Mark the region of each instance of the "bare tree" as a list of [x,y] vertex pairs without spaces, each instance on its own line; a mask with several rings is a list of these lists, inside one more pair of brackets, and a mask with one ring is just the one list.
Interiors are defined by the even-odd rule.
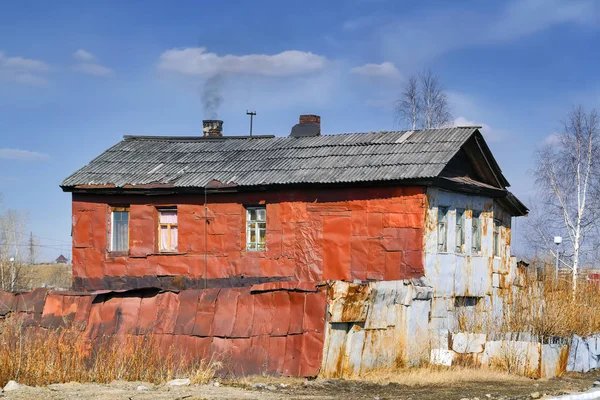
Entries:
[[18,287],[22,278],[21,273],[23,262],[23,256],[21,249],[25,244],[27,217],[25,213],[15,210],[9,210],[4,211],[0,210],[0,289],[7,291],[15,291]]
[[452,122],[452,116],[446,95],[438,77],[433,74],[430,70],[425,70],[416,76],[414,75],[409,78],[403,88],[400,98],[396,103],[396,113],[399,120],[412,129],[429,129],[438,128],[450,125]]
[[[569,266],[573,274],[573,286],[575,290],[583,252],[594,247],[592,237],[600,215],[600,159],[598,159],[600,146],[600,123],[595,109],[588,113],[580,106],[572,109],[563,125],[563,129],[553,142],[539,149],[536,159],[535,174],[545,221],[538,224],[539,237],[548,242],[553,235],[561,233],[566,237],[564,245],[568,248],[570,259]],[[547,248],[554,253],[553,246],[549,244]]]
[[396,106],[399,119],[408,123],[408,124],[413,130],[417,129],[421,111],[421,100],[418,87],[418,82],[416,76],[411,76],[404,87],[400,98],[397,102],[397,106]]

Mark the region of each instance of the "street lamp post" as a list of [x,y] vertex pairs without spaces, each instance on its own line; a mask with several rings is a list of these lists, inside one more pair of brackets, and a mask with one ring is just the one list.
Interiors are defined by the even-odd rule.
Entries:
[[562,237],[560,236],[555,236],[554,238],[554,242],[556,245],[556,258],[555,277],[556,281],[558,281],[558,277],[559,259],[559,247],[562,242]]

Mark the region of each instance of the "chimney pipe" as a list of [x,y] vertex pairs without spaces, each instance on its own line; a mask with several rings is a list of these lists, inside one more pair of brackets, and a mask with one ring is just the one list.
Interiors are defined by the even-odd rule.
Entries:
[[321,132],[320,121],[321,120],[320,116],[311,114],[307,114],[305,115],[300,115],[299,119],[299,123],[295,125],[292,129],[290,136],[295,137],[307,137],[320,136]]
[[221,137],[223,136],[222,131],[223,120],[203,120],[203,133],[204,137]]

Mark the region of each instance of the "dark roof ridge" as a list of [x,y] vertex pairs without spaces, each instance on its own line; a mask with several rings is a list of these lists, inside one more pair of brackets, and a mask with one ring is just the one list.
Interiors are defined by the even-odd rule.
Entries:
[[[251,136],[245,135],[227,135],[215,137],[213,136],[191,136],[143,135],[124,135],[123,140],[143,140],[166,141],[212,141],[228,139],[262,139],[281,138],[300,139],[295,137],[287,136],[265,135],[255,135]],[[388,130],[359,132],[353,132],[331,133],[320,135],[322,137],[349,135],[380,134],[395,134],[409,132],[436,131],[447,129],[480,129],[483,127],[474,125],[472,126],[463,126],[443,128],[418,129],[414,130]]]
[[153,140],[160,141],[164,140],[181,141],[192,141],[205,140],[209,141],[213,140],[236,139],[260,139],[275,138],[275,135],[271,135],[235,136],[217,136],[219,137],[211,136],[171,136],[159,135],[155,136],[149,135],[124,135],[123,138],[125,140]]

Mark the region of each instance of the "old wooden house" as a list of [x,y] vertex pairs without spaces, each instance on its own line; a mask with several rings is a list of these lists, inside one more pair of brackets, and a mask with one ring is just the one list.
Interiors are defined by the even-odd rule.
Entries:
[[[510,286],[517,266],[510,254],[511,218],[526,215],[527,208],[507,190],[509,185],[477,127],[322,135],[319,116],[303,115],[288,136],[223,136],[222,121],[206,121],[202,137],[128,136],[64,180],[62,190],[72,193],[73,253],[73,287],[80,292],[119,291],[91,305],[102,304],[90,326],[116,325],[110,332],[140,332],[140,326],[169,337],[198,356],[229,354],[239,373],[262,372],[310,376],[337,376],[393,363],[400,353],[416,360],[419,346],[412,353],[388,343],[406,343],[433,336],[445,347],[456,307],[477,305],[492,313],[501,311],[501,292]],[[156,289],[152,297],[139,293]]]

